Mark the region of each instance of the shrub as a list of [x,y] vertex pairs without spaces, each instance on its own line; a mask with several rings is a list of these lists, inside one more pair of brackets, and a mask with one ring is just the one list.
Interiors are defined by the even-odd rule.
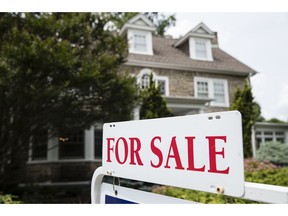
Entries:
[[281,143],[277,142],[268,142],[262,144],[256,153],[256,157],[259,161],[263,161],[267,160],[275,164],[282,165],[288,165],[288,145],[286,144]]
[[14,195],[8,194],[4,195],[0,195],[0,204],[19,204],[23,202],[16,200],[14,199],[18,199],[18,197]]
[[[283,186],[288,186],[288,167],[285,168],[277,166],[270,162],[266,161],[258,161],[254,159],[245,159],[244,163],[245,177],[245,181],[250,182],[267,184]],[[258,202],[246,200],[239,198],[235,198],[223,195],[197,191],[187,189],[164,186],[159,187],[154,187],[153,192],[179,198],[193,201],[197,202],[210,204],[215,203],[219,204],[228,203],[240,203],[244,204],[251,203],[258,203]]]

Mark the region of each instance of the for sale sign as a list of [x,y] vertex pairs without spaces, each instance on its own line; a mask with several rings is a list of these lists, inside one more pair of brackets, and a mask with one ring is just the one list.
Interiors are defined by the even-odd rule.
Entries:
[[242,196],[244,193],[244,176],[241,114],[237,111],[224,112],[194,115],[146,120],[109,123],[104,124],[103,133],[103,168],[107,174],[120,177],[149,182],[215,193],[221,193],[233,196]]

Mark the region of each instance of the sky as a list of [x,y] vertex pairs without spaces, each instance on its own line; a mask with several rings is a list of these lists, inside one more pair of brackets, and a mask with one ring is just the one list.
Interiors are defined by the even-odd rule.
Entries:
[[68,5],[66,1],[55,1],[41,0],[12,0],[8,1],[0,0],[0,11],[4,12],[11,11],[73,12],[134,11],[144,12],[149,11],[167,12],[169,14],[176,14],[176,26],[169,29],[167,33],[174,37],[178,37],[185,34],[201,22],[205,23],[212,31],[216,31],[218,34],[219,47],[226,52],[258,72],[255,76],[251,78],[252,87],[252,91],[255,101],[260,104],[262,116],[266,119],[277,118],[283,121],[288,121],[288,15],[288,7],[287,0],[212,0],[203,0],[199,1],[189,0],[107,0],[84,0],[78,1],[70,0]]
[[218,35],[219,47],[226,52],[258,72],[258,73],[251,78],[252,90],[255,101],[260,104],[262,116],[266,119],[277,118],[283,121],[288,121],[288,12],[240,12],[234,13],[210,12],[202,13],[198,12],[194,13],[188,12],[186,13],[176,12],[176,26],[169,29],[167,33],[177,38],[184,35],[202,21],[213,31],[217,31]]

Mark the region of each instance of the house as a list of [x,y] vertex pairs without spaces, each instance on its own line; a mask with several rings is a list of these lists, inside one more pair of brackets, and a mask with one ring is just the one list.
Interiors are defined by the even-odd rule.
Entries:
[[[144,16],[139,14],[129,20],[120,31],[120,35],[127,38],[129,45],[129,53],[126,61],[122,68],[123,71],[129,71],[131,75],[137,78],[137,82],[143,89],[149,85],[149,77],[152,73],[156,84],[160,86],[161,92],[172,112],[176,116],[228,110],[234,94],[237,88],[242,88],[256,72],[256,71],[241,62],[224,51],[219,46],[217,33],[208,28],[204,23],[200,23],[181,38],[176,39],[165,37],[153,36],[156,28],[152,22]],[[47,133],[39,134],[31,144],[25,179],[22,186],[33,183],[42,186],[84,186],[90,188],[91,177],[95,169],[101,165],[102,147],[102,124],[94,124],[89,130],[73,131],[62,134],[58,137],[47,139]],[[135,119],[139,119],[139,108],[136,108],[134,113]],[[42,144],[34,147],[33,142]]]
[[254,126],[252,128],[252,136],[251,136],[253,156],[255,159],[257,148],[258,150],[262,143],[269,142],[277,142],[285,144],[288,144],[288,124],[286,123],[282,123],[262,122],[256,122]]

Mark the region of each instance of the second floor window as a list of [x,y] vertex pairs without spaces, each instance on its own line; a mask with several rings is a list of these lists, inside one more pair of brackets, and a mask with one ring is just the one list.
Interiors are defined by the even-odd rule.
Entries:
[[226,80],[214,79],[210,79],[206,78],[196,77],[194,82],[195,84],[195,96],[197,97],[206,98],[210,98],[215,99],[211,102],[211,106],[219,106],[228,107],[229,105],[228,89],[228,85]]
[[164,76],[158,76],[153,72],[149,69],[144,69],[138,74],[137,79],[137,81],[141,88],[142,89],[148,88],[150,85],[150,76],[151,72],[153,74],[153,78],[157,88],[159,85],[161,95],[165,96],[169,96],[169,81],[168,77]]

